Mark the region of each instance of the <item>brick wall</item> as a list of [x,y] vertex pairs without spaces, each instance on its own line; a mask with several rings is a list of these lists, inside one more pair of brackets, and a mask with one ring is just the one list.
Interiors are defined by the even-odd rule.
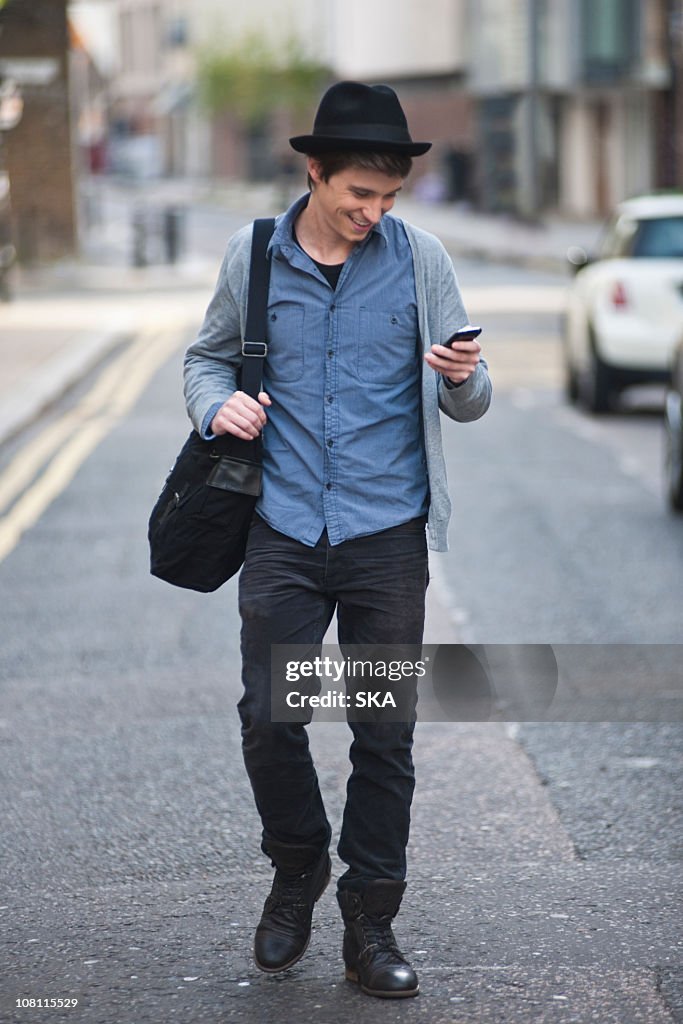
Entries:
[[10,176],[13,233],[20,260],[25,263],[40,262],[75,253],[76,235],[69,108],[68,47],[66,0],[10,0],[0,13],[0,62],[18,60],[18,67],[27,67],[25,60],[41,61],[42,69],[50,68],[46,61],[55,61],[55,73],[49,82],[20,82],[24,102],[23,116],[19,125],[4,135],[4,162]]
[[449,199],[472,199],[474,185],[472,171],[474,158],[475,136],[474,110],[472,100],[458,83],[451,81],[426,79],[394,83],[406,116],[412,138],[421,141],[432,141],[432,148],[426,155],[416,158],[407,188],[417,188],[421,177],[435,173],[441,177]]

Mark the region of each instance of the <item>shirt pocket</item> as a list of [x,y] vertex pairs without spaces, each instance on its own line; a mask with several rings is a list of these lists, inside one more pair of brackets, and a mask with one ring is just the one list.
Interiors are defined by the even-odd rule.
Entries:
[[417,370],[417,317],[413,306],[390,310],[378,310],[360,306],[358,328],[358,354],[357,365],[359,378],[366,383],[387,384],[401,383]]
[[265,363],[264,374],[267,378],[275,382],[291,383],[302,379],[304,368],[304,304],[288,301],[281,301],[269,306],[267,318],[267,334],[268,352]]

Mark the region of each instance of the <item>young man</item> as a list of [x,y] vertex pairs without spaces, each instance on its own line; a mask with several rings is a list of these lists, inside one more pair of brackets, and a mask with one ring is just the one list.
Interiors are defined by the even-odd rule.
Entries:
[[[239,585],[244,694],[239,704],[245,762],[263,826],[262,848],[277,871],[255,936],[255,962],[263,971],[278,972],[299,961],[309,942],[313,907],[330,879],[330,830],[309,749],[305,724],[270,721],[271,644],[320,644],[336,609],[340,644],[422,644],[427,579],[427,531],[431,548],[445,551],[449,509],[438,409],[459,422],[477,419],[487,410],[492,389],[477,341],[441,344],[467,322],[450,259],[437,239],[388,214],[411,168],[412,158],[427,151],[431,144],[413,142],[397,96],[389,87],[343,82],[332,86],[321,100],[312,135],[290,139],[293,149],[306,155],[310,190],[279,218],[269,249],[271,264],[266,361],[262,392],[256,402],[238,389],[247,296],[251,227],[232,238],[202,330],[186,355],[185,388],[189,414],[203,437],[229,433],[246,440],[263,434],[263,484]],[[396,945],[391,926],[406,886],[406,852],[413,790],[412,723],[352,721],[351,772],[338,852],[348,869],[338,881],[338,898],[345,926],[343,949],[347,977],[375,997],[400,997],[418,994],[417,976]]]

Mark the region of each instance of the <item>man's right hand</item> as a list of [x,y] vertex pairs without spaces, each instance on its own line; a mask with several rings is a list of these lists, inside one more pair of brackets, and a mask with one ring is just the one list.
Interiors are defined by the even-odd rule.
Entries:
[[210,426],[211,433],[217,435],[231,434],[244,440],[251,440],[256,438],[261,432],[267,421],[267,417],[263,407],[273,404],[266,392],[259,392],[258,402],[242,391],[235,391],[218,411],[212,420]]

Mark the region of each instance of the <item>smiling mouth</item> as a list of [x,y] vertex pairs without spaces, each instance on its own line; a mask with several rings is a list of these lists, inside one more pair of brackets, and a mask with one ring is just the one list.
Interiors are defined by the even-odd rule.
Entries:
[[371,226],[370,222],[362,222],[357,220],[352,216],[350,214],[350,219],[355,226],[365,229]]

